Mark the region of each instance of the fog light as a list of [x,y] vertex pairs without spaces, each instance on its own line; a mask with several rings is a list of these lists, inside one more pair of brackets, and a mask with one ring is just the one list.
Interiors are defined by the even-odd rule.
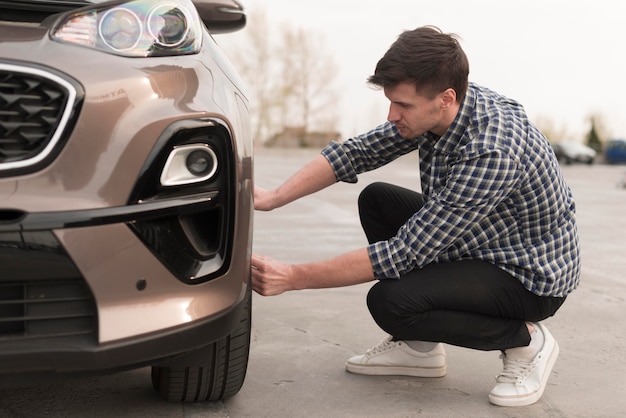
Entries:
[[206,144],[194,144],[174,147],[169,155],[161,175],[160,181],[163,186],[171,186],[195,183],[205,181],[214,176],[217,171],[218,165],[217,156],[213,150]]
[[186,166],[190,173],[198,177],[202,177],[211,172],[213,168],[214,164],[214,159],[211,154],[204,149],[199,149],[193,151],[187,155],[186,162]]

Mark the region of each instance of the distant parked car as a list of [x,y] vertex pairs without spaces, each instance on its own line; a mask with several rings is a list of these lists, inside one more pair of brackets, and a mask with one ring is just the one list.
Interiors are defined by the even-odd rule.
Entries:
[[608,162],[613,163],[626,163],[626,140],[622,139],[613,139],[608,141],[605,151],[605,155]]
[[575,142],[560,142],[552,145],[555,153],[559,161],[565,164],[580,163],[593,164],[596,156],[596,151],[593,149],[581,143]]

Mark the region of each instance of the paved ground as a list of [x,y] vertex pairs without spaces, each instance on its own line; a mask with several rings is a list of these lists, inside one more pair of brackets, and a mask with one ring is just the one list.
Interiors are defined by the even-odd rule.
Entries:
[[[300,291],[269,298],[255,295],[253,311],[253,340],[248,374],[242,392],[225,403],[180,405],[161,402],[152,393],[148,369],[57,385],[0,392],[0,417],[11,417],[333,417],[621,417],[626,412],[626,323],[624,319],[626,292],[626,210],[626,189],[616,187],[626,171],[626,166],[564,166],[565,175],[578,201],[578,216],[583,254],[582,285],[568,300],[557,316],[546,322],[561,347],[561,353],[543,398],[535,405],[519,408],[492,407],[486,399],[501,364],[496,352],[480,352],[448,346],[448,376],[438,379],[357,376],[344,372],[345,359],[370,347],[384,337],[369,316],[363,300],[370,285],[330,290]],[[411,156],[362,177],[357,185],[339,184],[325,191],[270,213],[258,213],[255,222],[255,251],[293,262],[317,260],[366,245],[356,217],[355,201],[360,190],[371,181],[384,180],[411,187],[418,185],[416,158]],[[277,185],[316,154],[310,151],[257,150],[256,171],[257,183],[268,188]]]

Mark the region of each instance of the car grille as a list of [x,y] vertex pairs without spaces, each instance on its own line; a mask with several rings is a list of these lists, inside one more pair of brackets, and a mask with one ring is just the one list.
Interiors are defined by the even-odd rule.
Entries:
[[66,339],[86,341],[91,342],[95,341],[97,329],[95,305],[91,293],[83,279],[71,279],[69,280],[27,280],[8,282],[0,282],[0,344],[4,341],[12,341],[33,338],[47,338]]
[[76,91],[72,84],[59,76],[41,69],[0,63],[0,171],[28,167],[44,161],[55,149],[61,138],[65,126],[70,118],[76,98]]

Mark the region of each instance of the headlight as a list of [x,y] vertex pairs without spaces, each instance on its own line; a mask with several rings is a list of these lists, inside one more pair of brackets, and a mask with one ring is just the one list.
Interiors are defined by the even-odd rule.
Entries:
[[164,1],[142,0],[133,0],[82,9],[65,17],[52,31],[52,38],[57,41],[83,45],[117,55],[133,57],[167,56],[199,53],[202,40],[202,25],[192,0],[172,0]]

